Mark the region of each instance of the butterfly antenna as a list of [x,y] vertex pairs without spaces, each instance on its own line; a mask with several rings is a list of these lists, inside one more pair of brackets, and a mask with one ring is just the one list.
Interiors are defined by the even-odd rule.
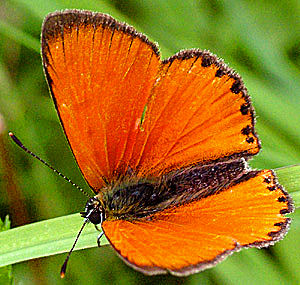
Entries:
[[71,249],[68,254],[61,268],[60,275],[61,278],[64,278],[65,276],[67,265],[71,254],[73,250],[74,249],[77,242],[83,230],[83,229],[88,222],[89,220],[86,218],[84,221],[84,222],[79,232],[78,233],[76,238]]
[[64,179],[75,187],[81,192],[89,198],[91,198],[91,196],[87,193],[79,186],[73,182],[67,177],[58,171],[45,161],[31,151],[25,147],[19,139],[11,132],[9,132],[9,135],[16,144],[27,153],[37,159]]

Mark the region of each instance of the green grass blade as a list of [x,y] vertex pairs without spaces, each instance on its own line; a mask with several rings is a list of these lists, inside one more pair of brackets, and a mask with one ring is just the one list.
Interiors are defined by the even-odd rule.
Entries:
[[[12,273],[12,267],[13,266],[10,265],[0,268],[0,284],[12,284],[13,280]],[[9,230],[10,226],[10,223],[9,218],[7,215],[4,220],[3,222],[0,218],[0,232],[3,232]]]
[[[83,220],[79,214],[72,214],[72,215],[56,218],[34,223],[16,228],[0,233],[0,266],[4,266],[35,258],[57,254],[69,251],[82,224]],[[76,250],[98,246],[96,241],[98,233],[92,224],[88,224],[80,237],[75,249]],[[101,244],[104,245],[108,243],[103,237]]]
[[295,165],[293,166],[288,166],[280,168],[279,168],[275,170],[279,181],[284,187],[291,195],[294,201],[294,204],[296,208],[300,208],[300,165]]

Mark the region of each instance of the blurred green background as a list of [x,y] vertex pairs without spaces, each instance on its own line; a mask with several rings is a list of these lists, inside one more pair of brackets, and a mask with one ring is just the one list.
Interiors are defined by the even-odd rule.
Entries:
[[[44,78],[39,50],[39,39],[42,21],[47,13],[66,8],[88,9],[107,13],[134,26],[160,45],[163,59],[182,49],[191,48],[209,49],[241,74],[252,97],[257,115],[257,130],[262,141],[263,148],[260,154],[251,161],[251,166],[259,168],[274,168],[299,163],[300,157],[300,1],[293,0],[287,1],[247,1],[235,0],[213,1],[187,0],[183,1],[167,0],[94,1],[90,0],[71,1],[19,0],[1,0],[0,5],[0,190],[0,212],[2,220],[9,213],[13,227],[41,220],[79,212],[85,206],[85,197],[70,185],[13,145],[6,134],[13,130],[27,146],[76,182],[88,189],[78,169],[64,136]],[[167,276],[146,277],[123,264],[108,246],[73,252],[65,280],[60,280],[59,271],[66,254],[21,263],[13,266],[14,284],[240,284],[300,284],[300,211],[291,215],[294,219],[289,233],[285,239],[268,250],[249,249],[235,254],[214,268],[186,278]]]

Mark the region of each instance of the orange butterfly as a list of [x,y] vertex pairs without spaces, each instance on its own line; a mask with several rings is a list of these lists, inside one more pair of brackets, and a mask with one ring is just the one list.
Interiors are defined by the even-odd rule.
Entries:
[[249,96],[240,76],[209,52],[196,49],[182,51],[161,62],[157,46],[132,27],[117,21],[108,15],[86,11],[68,10],[49,14],[44,21],[42,33],[42,54],[45,73],[56,108],[73,153],[85,178],[96,195],[88,202],[84,213],[85,221],[100,225],[103,232],[120,257],[129,265],[146,274],[170,273],[176,275],[186,275],[200,271],[215,265],[233,252],[246,247],[266,247],[283,238],[291,220],[284,215],[293,211],[292,199],[277,182],[274,172],[270,170],[251,170],[246,161],[259,152],[260,143],[254,129],[254,111]]

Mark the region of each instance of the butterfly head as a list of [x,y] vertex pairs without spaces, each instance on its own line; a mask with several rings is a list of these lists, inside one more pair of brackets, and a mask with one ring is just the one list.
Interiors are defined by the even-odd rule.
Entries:
[[101,224],[105,219],[105,211],[98,198],[96,196],[89,199],[86,204],[84,212],[81,212],[81,216],[86,219],[90,222],[96,225]]

